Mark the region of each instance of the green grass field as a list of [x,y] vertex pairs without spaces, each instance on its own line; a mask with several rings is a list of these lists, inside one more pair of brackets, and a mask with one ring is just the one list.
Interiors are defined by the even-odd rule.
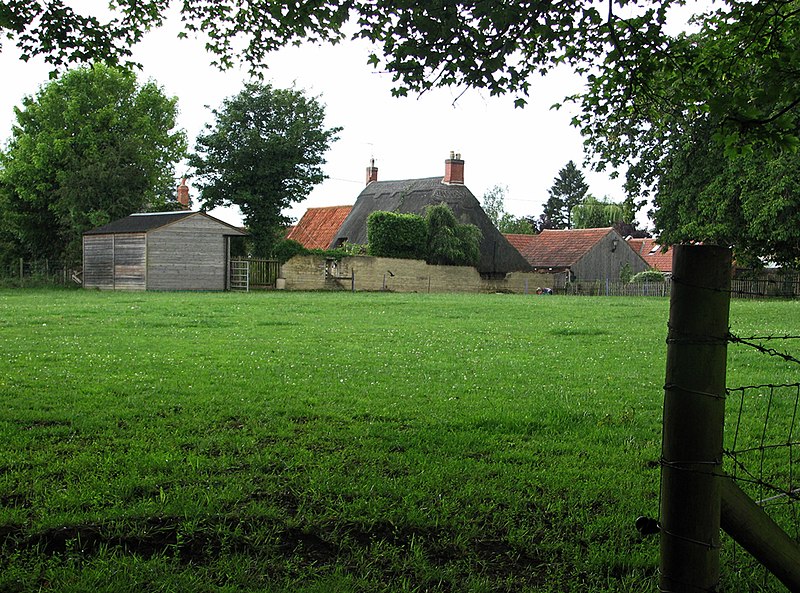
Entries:
[[[157,294],[5,290],[0,299],[0,591],[84,591],[465,592],[657,591],[658,537],[641,538],[632,525],[638,515],[657,516],[661,422],[668,308],[666,299],[541,297],[505,295],[419,295],[343,293]],[[800,302],[738,301],[732,305],[731,330],[743,334],[800,334]],[[729,385],[798,381],[797,369],[743,347],[730,346]]]

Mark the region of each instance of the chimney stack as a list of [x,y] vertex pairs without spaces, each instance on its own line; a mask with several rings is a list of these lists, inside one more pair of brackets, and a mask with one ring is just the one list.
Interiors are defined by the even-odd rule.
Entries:
[[443,179],[443,183],[448,184],[455,184],[464,185],[464,162],[461,158],[461,154],[450,151],[450,158],[445,161],[445,174]]
[[366,171],[366,184],[368,185],[373,182],[377,181],[378,177],[378,169],[375,165],[375,159],[371,157],[370,161],[370,165]]
[[188,210],[190,201],[189,194],[189,189],[186,183],[187,179],[184,177],[181,182],[177,189],[177,200],[181,205],[184,209]]

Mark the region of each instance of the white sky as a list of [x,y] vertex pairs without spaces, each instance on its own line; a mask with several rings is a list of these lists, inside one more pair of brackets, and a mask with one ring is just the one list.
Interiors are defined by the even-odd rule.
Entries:
[[[338,45],[290,47],[269,56],[265,80],[277,87],[293,86],[319,98],[326,106],[327,124],[344,128],[327,155],[327,181],[315,188],[310,197],[287,212],[297,220],[308,207],[353,204],[365,182],[365,171],[371,157],[375,157],[379,180],[406,179],[444,175],[444,162],[451,150],[461,153],[465,163],[465,183],[479,200],[492,185],[508,186],[505,209],[516,216],[539,216],[557,172],[571,159],[581,166],[584,158],[581,136],[569,123],[574,112],[568,106],[556,112],[549,107],[580,87],[580,80],[563,70],[534,83],[527,108],[514,109],[512,96],[495,97],[470,89],[453,104],[461,89],[442,89],[402,99],[391,97],[391,75],[378,73],[368,64],[369,46],[364,42],[349,42]],[[248,77],[245,68],[221,72],[208,65],[211,59],[198,39],[177,39],[177,26],[169,26],[152,32],[135,48],[133,59],[143,64],[139,80],[153,79],[170,95],[178,97],[180,127],[186,130],[191,150],[196,135],[211,118],[210,108],[218,107],[223,99],[240,91]],[[0,141],[6,143],[14,121],[13,108],[48,80],[49,67],[41,61],[21,62],[12,43],[5,41],[0,58],[3,86],[0,96]],[[583,169],[592,194],[620,201],[624,198],[621,181]],[[212,214],[236,225],[240,221],[237,211],[219,209]],[[192,199],[198,195],[189,182]]]

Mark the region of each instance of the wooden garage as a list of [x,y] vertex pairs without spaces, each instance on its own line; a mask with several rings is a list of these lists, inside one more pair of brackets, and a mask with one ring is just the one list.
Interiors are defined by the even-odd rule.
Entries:
[[231,237],[245,236],[246,232],[202,212],[169,212],[134,214],[86,232],[83,236],[83,287],[115,290],[224,290],[228,288]]

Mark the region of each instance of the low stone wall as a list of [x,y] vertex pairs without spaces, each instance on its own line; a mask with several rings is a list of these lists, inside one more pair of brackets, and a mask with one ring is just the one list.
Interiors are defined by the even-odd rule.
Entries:
[[474,267],[428,265],[424,261],[361,256],[330,260],[317,256],[304,256],[293,257],[281,267],[281,277],[285,279],[285,287],[289,290],[339,290],[441,293],[466,292],[470,293],[491,292],[535,293],[537,288],[554,287],[554,278],[552,274],[531,272],[513,272],[500,279],[483,279]]

